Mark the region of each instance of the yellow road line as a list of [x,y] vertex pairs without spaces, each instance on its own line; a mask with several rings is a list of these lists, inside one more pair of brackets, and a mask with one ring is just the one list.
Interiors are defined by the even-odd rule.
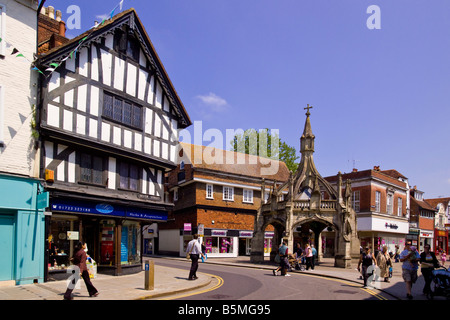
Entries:
[[186,297],[200,294],[208,292],[215,290],[219,288],[223,285],[224,281],[221,277],[215,275],[204,273],[200,273],[209,276],[216,279],[218,282],[216,285],[210,288],[199,291],[197,291],[182,295],[175,295],[174,297],[168,298],[164,298],[160,300],[170,300],[182,298]]

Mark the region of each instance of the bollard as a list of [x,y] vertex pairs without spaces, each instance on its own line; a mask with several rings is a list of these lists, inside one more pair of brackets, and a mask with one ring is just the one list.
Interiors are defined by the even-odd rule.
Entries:
[[154,261],[150,260],[145,263],[145,290],[154,290]]

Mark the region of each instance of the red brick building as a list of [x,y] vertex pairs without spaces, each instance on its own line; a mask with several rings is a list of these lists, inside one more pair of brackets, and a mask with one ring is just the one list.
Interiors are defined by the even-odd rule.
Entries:
[[[403,246],[405,238],[409,232],[408,216],[409,190],[408,179],[396,170],[380,170],[379,166],[376,166],[372,169],[360,171],[355,169],[350,173],[346,173],[342,175],[342,181],[351,180],[352,196],[352,205],[357,215],[357,228],[362,247],[368,246],[377,251],[384,245],[388,245],[388,250],[394,252],[396,245]],[[338,175],[324,178],[336,188]],[[332,241],[333,237],[327,237],[326,249],[324,254],[331,251]],[[325,192],[322,196],[326,199],[327,195]]]
[[[271,188],[274,184],[286,181],[289,177],[289,170],[283,162],[272,160],[267,165],[267,159],[235,152],[181,143],[180,160],[177,168],[168,174],[168,185],[169,199],[175,203],[174,211],[170,214],[167,223],[159,224],[159,253],[171,254],[184,256],[187,242],[191,239],[193,233],[203,233],[203,240],[209,257],[248,255],[251,249],[250,245],[253,234],[255,215],[266,195],[267,198]],[[266,247],[268,256],[273,232],[267,228],[266,237]],[[261,186],[264,178],[266,188],[263,192]]]

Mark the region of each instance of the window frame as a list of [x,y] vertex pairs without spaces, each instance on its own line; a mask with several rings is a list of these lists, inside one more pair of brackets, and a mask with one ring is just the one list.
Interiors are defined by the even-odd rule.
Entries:
[[243,203],[249,203],[253,204],[253,190],[249,189],[243,189]]
[[[360,190],[354,190],[352,196],[352,206],[355,211],[356,212],[360,212]],[[357,194],[357,198],[356,196]]]
[[403,199],[400,197],[398,197],[397,202],[397,216],[402,216],[403,204]]
[[[124,161],[118,161],[117,168],[117,173],[118,177],[117,182],[117,189],[120,190],[128,191],[133,192],[139,192],[141,185],[140,187],[141,175],[141,167],[138,165],[130,162]],[[132,189],[131,186],[132,179],[131,174],[131,170],[133,166],[134,168],[135,166],[137,175],[136,180],[136,189]],[[125,178],[122,174],[122,171],[123,167],[121,166],[127,166],[127,175]],[[121,179],[125,179],[126,177],[126,186],[122,185],[123,180]]]
[[[143,131],[143,106],[133,102],[106,91],[103,91],[102,118],[136,130]],[[126,122],[126,118],[125,105],[130,105],[130,123]],[[107,100],[106,96],[111,97],[111,111],[107,111],[106,104]],[[119,105],[115,103],[120,101],[120,109],[121,119],[119,120],[115,113],[119,110]],[[139,121],[136,121],[136,110],[139,110]],[[136,123],[139,122],[139,124]]]
[[[214,198],[214,189],[212,184],[206,184],[206,199],[210,199],[213,200]],[[210,191],[209,189],[210,187]]]
[[[234,187],[224,186],[223,187],[223,200],[226,201],[234,201]],[[231,198],[230,196],[231,193]]]
[[[77,182],[80,184],[91,185],[101,187],[106,187],[107,169],[107,162],[106,158],[98,154],[80,151],[76,153],[78,158],[77,161],[78,171],[77,178]],[[83,156],[90,156],[90,163],[89,168],[84,168]],[[90,170],[90,177],[89,181],[82,178],[84,174],[84,170],[88,169]],[[94,182],[95,171],[99,172],[101,179],[101,183]],[[101,170],[96,170],[96,166],[99,162],[101,165]]]
[[381,192],[379,191],[375,191],[375,212],[380,212],[381,208]]

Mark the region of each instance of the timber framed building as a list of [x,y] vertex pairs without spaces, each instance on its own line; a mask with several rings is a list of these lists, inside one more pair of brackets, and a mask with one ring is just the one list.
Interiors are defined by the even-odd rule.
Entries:
[[190,125],[191,121],[134,9],[129,9],[98,26],[65,43],[42,54],[39,59],[41,68],[48,68],[60,64],[48,77],[41,77],[40,105],[40,128],[42,148],[41,176],[45,179],[45,187],[50,193],[50,206],[51,216],[47,219],[48,267],[50,275],[64,270],[77,240],[84,240],[88,245],[88,252],[98,264],[98,271],[118,275],[140,271],[143,246],[141,229],[146,225],[167,220],[167,212],[174,205],[166,200],[164,186],[166,172],[175,168],[176,150],[178,143],[178,130]]

